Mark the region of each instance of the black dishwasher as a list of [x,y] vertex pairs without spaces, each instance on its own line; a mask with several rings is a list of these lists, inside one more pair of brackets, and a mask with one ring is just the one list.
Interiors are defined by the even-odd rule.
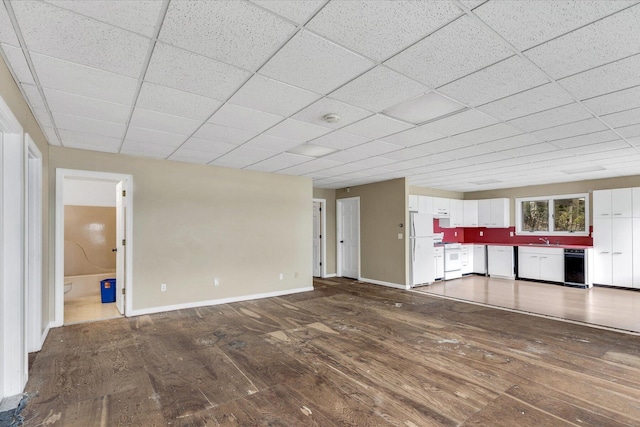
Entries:
[[564,248],[564,281],[566,285],[575,286],[586,287],[585,262],[585,249],[572,249]]

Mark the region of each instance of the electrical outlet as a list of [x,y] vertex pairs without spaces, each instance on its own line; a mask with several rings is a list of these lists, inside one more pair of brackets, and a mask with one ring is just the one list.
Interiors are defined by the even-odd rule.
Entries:
[[514,232],[511,231],[510,233],[510,237],[514,237]]
[[483,231],[480,231],[479,234],[482,238],[483,235]]
[[217,277],[214,277],[214,286],[218,286],[220,285],[219,280]]
[[282,273],[279,274],[279,279],[282,280],[283,280],[284,276],[284,274]]
[[458,236],[458,232],[456,230],[454,233],[454,237],[457,237]]
[[166,287],[168,286],[164,283],[162,283],[161,286],[161,292],[166,292]]

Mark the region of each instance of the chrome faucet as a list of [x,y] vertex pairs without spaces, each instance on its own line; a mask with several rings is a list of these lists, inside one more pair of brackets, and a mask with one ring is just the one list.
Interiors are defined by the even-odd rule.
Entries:
[[543,242],[547,245],[550,245],[550,242],[548,238],[541,238],[543,237],[539,238],[539,240]]

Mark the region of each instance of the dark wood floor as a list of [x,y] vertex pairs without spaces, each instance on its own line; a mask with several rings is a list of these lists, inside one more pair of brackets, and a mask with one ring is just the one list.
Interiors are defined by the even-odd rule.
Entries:
[[63,327],[51,331],[41,352],[33,358],[27,392],[36,394],[23,411],[27,426],[201,426],[218,425],[257,426],[511,426],[640,426],[640,337],[387,288],[340,279],[316,280],[315,291],[290,296]]

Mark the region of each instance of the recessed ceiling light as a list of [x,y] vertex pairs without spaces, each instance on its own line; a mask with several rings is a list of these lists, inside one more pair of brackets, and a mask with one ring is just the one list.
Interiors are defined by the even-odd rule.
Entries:
[[488,180],[483,180],[471,182],[468,183],[478,185],[493,184],[503,182],[498,180],[492,179],[486,179]]
[[466,108],[464,105],[440,94],[432,91],[395,105],[381,112],[388,116],[414,124],[418,124],[439,118]]
[[334,148],[317,145],[311,144],[303,144],[288,150],[289,153],[303,155],[313,157],[321,157],[329,154],[339,150]]
[[592,172],[601,171],[606,169],[600,166],[588,166],[586,167],[579,168],[568,170],[564,170],[560,171],[566,174],[576,174]]

